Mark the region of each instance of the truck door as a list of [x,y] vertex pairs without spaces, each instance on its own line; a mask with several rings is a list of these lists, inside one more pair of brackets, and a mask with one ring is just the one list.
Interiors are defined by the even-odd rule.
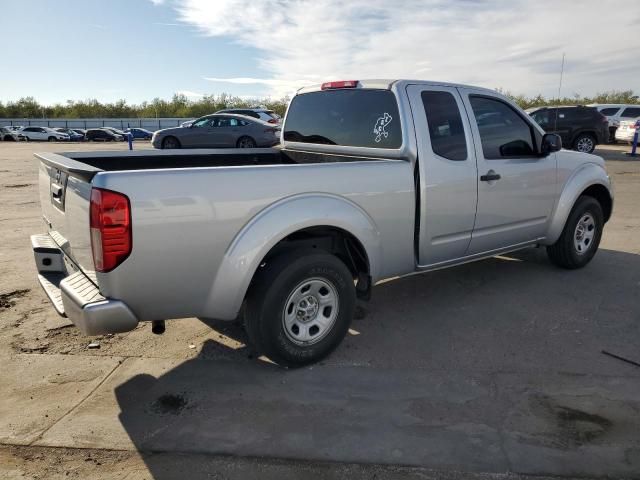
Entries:
[[417,188],[419,197],[418,240],[418,262],[420,266],[428,266],[464,257],[470,243],[475,219],[477,198],[477,175],[476,160],[470,127],[459,92],[455,88],[426,85],[408,85],[407,90],[414,121],[418,151],[419,184]]
[[556,153],[542,157],[538,152],[538,141],[539,131],[534,127],[533,120],[502,98],[488,94],[486,90],[460,89],[471,124],[475,143],[478,171],[477,189],[478,201],[475,225],[468,254],[472,255],[533,241],[545,236],[547,222],[556,198]]

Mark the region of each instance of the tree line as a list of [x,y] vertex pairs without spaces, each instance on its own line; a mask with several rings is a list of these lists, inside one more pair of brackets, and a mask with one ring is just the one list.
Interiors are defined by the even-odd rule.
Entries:
[[41,104],[33,97],[23,97],[16,101],[0,102],[0,118],[173,118],[195,118],[227,108],[243,108],[264,107],[272,110],[281,115],[285,113],[289,98],[276,99],[266,98],[246,99],[224,93],[219,95],[209,95],[193,100],[181,94],[174,94],[171,100],[156,98],[149,102],[145,101],[139,104],[130,104],[124,99],[111,103],[103,103],[95,99],[77,101],[69,100],[64,104],[46,105]]
[[[156,98],[149,102],[145,101],[139,104],[129,104],[125,99],[110,103],[103,103],[95,99],[80,101],[68,100],[65,104],[45,105],[41,104],[33,97],[23,97],[16,101],[0,102],[0,118],[165,118],[169,117],[186,118],[196,118],[225,108],[242,108],[265,107],[274,111],[284,117],[289,99],[285,97],[280,99],[264,98],[246,99],[224,93],[217,95],[209,95],[193,100],[181,94],[174,94],[171,100]],[[556,98],[545,97],[539,94],[535,96],[517,95],[505,90],[497,90],[512,99],[523,109],[546,105],[584,105],[592,103],[609,103],[640,104],[639,97],[630,90],[619,91],[613,90],[599,93],[592,97],[586,97],[576,94],[572,97]]]

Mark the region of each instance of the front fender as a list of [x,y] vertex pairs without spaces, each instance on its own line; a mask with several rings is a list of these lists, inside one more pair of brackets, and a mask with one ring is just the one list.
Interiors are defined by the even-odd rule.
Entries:
[[567,180],[564,184],[554,211],[551,217],[545,240],[541,244],[550,245],[556,242],[560,236],[570,213],[579,196],[588,188],[593,185],[601,185],[607,188],[612,199],[613,196],[610,179],[603,167],[595,163],[587,163],[578,168]]
[[344,197],[320,193],[314,193],[288,197],[273,204],[261,211],[248,222],[236,236],[228,248],[217,272],[209,295],[203,309],[203,316],[225,320],[231,320],[237,316],[252,278],[263,259],[278,242],[294,232],[311,227],[322,226],[337,227],[355,236],[363,246],[367,254],[372,278],[377,278],[381,256],[381,244],[379,231],[371,217],[361,208]]

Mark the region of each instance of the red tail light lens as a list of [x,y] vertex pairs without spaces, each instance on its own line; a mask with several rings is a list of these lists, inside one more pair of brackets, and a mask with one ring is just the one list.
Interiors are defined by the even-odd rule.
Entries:
[[268,120],[268,123],[275,124],[277,124],[277,120],[273,118],[272,118]]
[[321,85],[321,90],[331,89],[346,88],[357,88],[358,80],[348,80],[346,81],[342,81],[326,82]]
[[127,196],[120,193],[98,188],[93,188],[91,193],[90,208],[90,223],[91,243],[95,269],[99,272],[108,272],[114,269],[119,265],[130,255],[132,247],[131,222],[130,202]]

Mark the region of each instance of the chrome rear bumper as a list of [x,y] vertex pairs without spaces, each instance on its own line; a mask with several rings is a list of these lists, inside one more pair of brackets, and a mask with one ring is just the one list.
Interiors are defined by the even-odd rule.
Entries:
[[38,280],[58,313],[69,318],[85,335],[101,335],[109,333],[118,333],[133,330],[137,325],[139,321],[126,304],[119,300],[110,299],[103,296],[94,282],[81,271],[68,273],[65,264],[62,252],[49,235],[32,235],[31,242],[38,273]]

